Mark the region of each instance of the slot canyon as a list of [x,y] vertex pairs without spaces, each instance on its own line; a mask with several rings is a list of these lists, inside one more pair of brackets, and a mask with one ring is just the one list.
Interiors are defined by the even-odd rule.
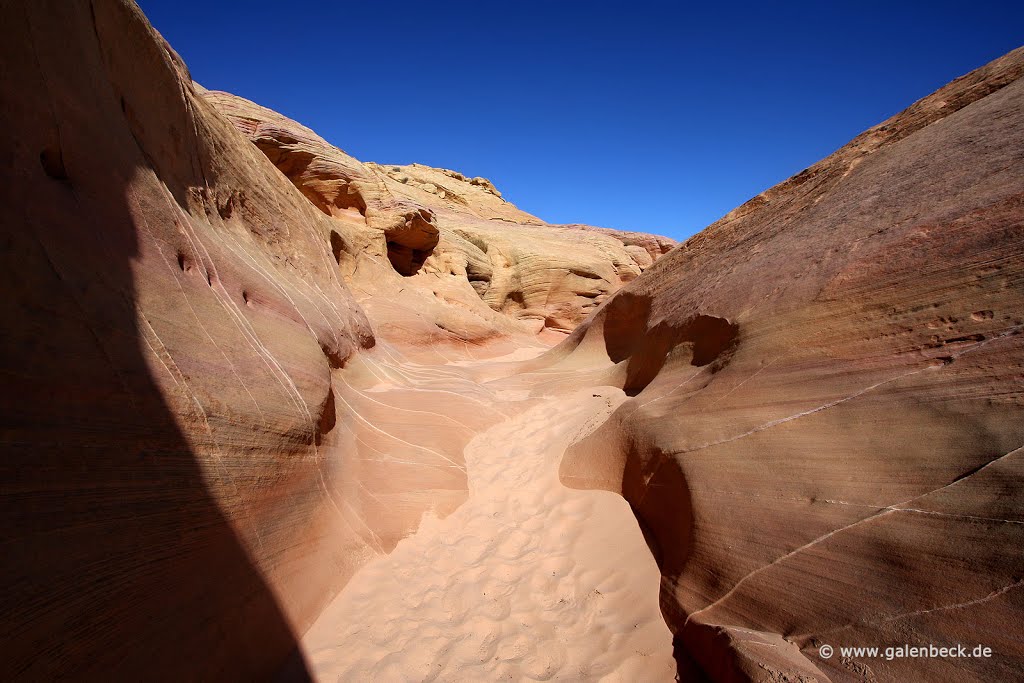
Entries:
[[[4,680],[641,681],[874,682],[920,680],[1020,680],[1024,665],[1024,50],[1015,50],[936,91],[682,242],[644,233],[544,221],[514,206],[490,180],[430,166],[362,163],[292,119],[234,94],[205,89],[131,0],[3,2],[2,308],[3,639],[0,674]],[[968,643],[991,645],[994,657],[955,660],[822,657],[821,644]]]

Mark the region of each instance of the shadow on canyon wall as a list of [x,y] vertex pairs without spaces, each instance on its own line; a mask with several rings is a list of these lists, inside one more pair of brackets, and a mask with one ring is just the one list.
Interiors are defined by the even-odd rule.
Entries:
[[8,38],[0,50],[6,73],[0,105],[4,120],[0,126],[0,201],[5,208],[0,219],[0,311],[5,327],[0,339],[0,412],[2,423],[0,579],[4,587],[0,610],[4,614],[2,671],[4,680],[100,680],[267,679],[292,655],[291,678],[308,679],[294,636],[274,597],[207,488],[202,468],[150,373],[133,282],[132,263],[139,251],[139,228],[127,202],[128,184],[136,171],[123,163],[127,156],[102,132],[114,129],[92,107],[96,77],[87,58],[99,51],[88,3],[6,3],[1,14]]
[[663,615],[674,636],[674,651],[680,681],[702,681],[708,678],[682,642],[687,615],[682,612],[673,591],[693,552],[694,511],[688,481],[677,459],[656,444],[656,440],[635,417],[648,404],[661,399],[638,398],[666,368],[691,367],[706,368],[710,376],[728,365],[740,342],[739,325],[721,317],[698,314],[679,322],[652,319],[652,298],[648,295],[624,291],[611,300],[599,318],[604,349],[612,363],[624,363],[623,391],[634,399],[623,404],[609,420],[591,435],[568,449],[559,472],[564,485],[584,489],[602,489],[621,494],[629,504],[661,573],[660,602]]

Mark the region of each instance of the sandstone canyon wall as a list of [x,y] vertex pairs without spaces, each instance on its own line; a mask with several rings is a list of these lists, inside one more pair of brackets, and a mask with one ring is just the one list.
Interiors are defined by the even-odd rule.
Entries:
[[411,184],[397,170],[358,163],[303,127],[259,106],[196,86],[182,61],[130,1],[4,3],[2,228],[5,332],[2,343],[4,562],[4,678],[138,677],[179,680],[184,676],[256,679],[276,670],[295,652],[295,640],[356,569],[415,529],[425,511],[446,515],[467,496],[462,450],[474,432],[503,418],[453,377],[431,392],[459,421],[417,411],[423,393],[394,391],[387,404],[360,391],[384,375],[408,384],[411,371],[388,369],[371,359],[409,354],[444,359],[443,347],[494,354],[573,328],[602,299],[638,274],[673,244],[668,239],[587,228],[550,226],[512,207],[487,181],[420,166],[406,168]]
[[[576,444],[561,464],[565,484],[622,491],[648,532],[663,573],[662,608],[681,648],[718,680],[1013,680],[1024,666],[1020,623],[1024,566],[1024,163],[1024,49],[1020,49],[952,83],[863,134],[831,156],[735,210],[672,252],[607,302],[539,365],[574,367],[613,362],[618,383],[632,396],[594,436]],[[819,658],[819,646],[969,643],[988,645],[1000,655],[985,660]]]
[[205,677],[256,676],[274,668],[294,649],[292,630],[311,618],[322,601],[326,567],[353,567],[368,553],[366,541],[329,508],[325,486],[339,476],[317,447],[333,424],[331,372],[374,341],[369,324],[342,282],[329,246],[329,222],[191,88],[187,70],[131,2],[17,2],[3,4],[3,220],[3,401],[4,677],[43,680],[65,676],[178,678],[201,661]]

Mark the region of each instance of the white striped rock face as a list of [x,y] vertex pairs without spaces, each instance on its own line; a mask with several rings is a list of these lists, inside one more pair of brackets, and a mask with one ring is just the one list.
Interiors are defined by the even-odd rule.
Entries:
[[[257,677],[280,662],[295,646],[293,630],[310,623],[324,600],[323,590],[358,566],[371,551],[332,511],[325,491],[334,485],[321,447],[334,369],[375,341],[369,323],[343,283],[329,240],[331,225],[263,156],[193,91],[184,67],[131,3],[106,1],[91,3],[16,3],[3,6],[4,148],[11,153],[2,169],[5,334],[2,343],[5,496],[2,505],[10,545],[3,568],[3,608],[13,631],[4,645],[3,678],[172,678],[201,660],[212,678]],[[222,627],[227,614],[240,628]]]

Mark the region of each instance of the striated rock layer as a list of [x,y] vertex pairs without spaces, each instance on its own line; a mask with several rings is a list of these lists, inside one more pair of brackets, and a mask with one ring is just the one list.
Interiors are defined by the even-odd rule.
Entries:
[[[274,670],[295,650],[295,640],[355,569],[408,534],[425,510],[450,511],[467,495],[461,448],[470,437],[434,424],[400,443],[385,433],[398,408],[380,414],[339,375],[355,352],[375,346],[369,323],[343,281],[335,222],[321,212],[194,89],[186,69],[131,2],[9,3],[3,6],[5,85],[3,89],[2,245],[5,331],[0,346],[4,454],[2,472],[4,646],[3,677],[42,680],[64,676],[180,679],[202,663],[204,677],[252,679]],[[391,456],[416,464],[415,474],[389,471],[367,453],[389,438]],[[476,425],[496,419],[483,415],[467,419]]]
[[[577,225],[552,226],[508,203],[489,180],[421,165],[398,166],[360,163],[307,128],[257,104],[223,92],[206,91],[204,97],[235,124],[319,210],[333,218],[335,251],[345,253],[344,271],[364,304],[382,335],[401,341],[421,343],[447,335],[470,341],[498,331],[536,333],[547,329],[568,333],[606,297],[637,276],[676,244],[667,238]],[[428,311],[428,318],[441,322],[442,334],[412,326],[410,311]],[[393,291],[388,309],[382,307],[386,289]]]
[[[276,667],[296,647],[292,633],[315,617],[329,587],[373,554],[366,541],[330,504],[343,473],[328,464],[322,444],[335,425],[332,375],[357,351],[375,343],[370,326],[343,283],[329,245],[329,222],[254,148],[193,91],[187,70],[131,2],[51,2],[4,4],[3,86],[2,257],[4,333],[0,342],[4,455],[2,461],[4,655],[3,678],[180,678],[202,661],[204,678],[252,678]],[[459,479],[445,474],[443,487],[465,488]]]
[[[717,680],[1012,680],[1024,669],[1024,553],[1024,78],[1024,49],[1019,49],[949,85],[860,136],[831,156],[737,209],[668,255],[608,301],[540,364],[554,368],[607,367],[631,398],[598,431],[569,450],[560,472],[567,485],[622,491],[645,528],[663,574],[662,607],[681,652]],[[839,646],[957,645],[990,646],[995,656],[969,659],[841,657]],[[818,655],[824,643],[838,649],[831,659]]]

